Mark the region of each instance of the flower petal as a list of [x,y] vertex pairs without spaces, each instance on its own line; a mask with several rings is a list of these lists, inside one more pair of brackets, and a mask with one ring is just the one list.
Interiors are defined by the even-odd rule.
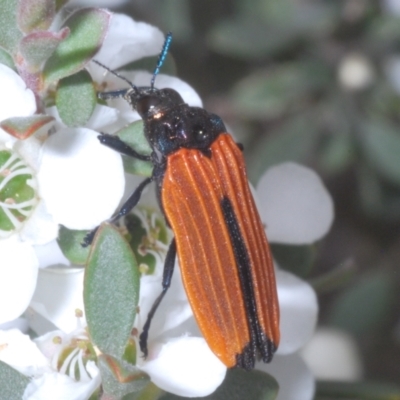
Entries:
[[137,22],[125,15],[115,13],[111,20],[109,29],[100,51],[95,58],[111,69],[116,69],[126,64],[147,56],[157,55],[160,51],[164,41],[164,35],[158,28],[143,22]]
[[84,310],[83,301],[83,284],[84,268],[70,268],[48,268],[39,270],[37,286],[31,304],[32,309],[53,323],[57,327],[65,332],[70,332],[75,329],[77,325],[77,321],[75,313],[75,309]]
[[270,364],[266,364],[258,363],[256,367],[258,369],[266,372],[275,377],[279,384],[279,392],[276,400],[311,400],[314,398],[315,388],[315,380],[311,372],[298,354],[294,354],[287,356],[275,356]]
[[211,351],[203,338],[185,336],[171,340],[164,344],[160,344],[150,350],[149,358],[139,367],[149,374],[153,382],[162,389],[169,392],[180,396],[193,397],[200,397],[208,395],[215,391],[224,379],[226,372],[226,367]]
[[112,125],[118,122],[119,115],[118,110],[107,106],[97,104],[89,120],[86,124],[88,128],[101,132],[107,132]]
[[280,312],[281,316],[280,320],[281,340],[277,352],[280,355],[292,353],[298,350],[310,340],[314,332],[317,323],[318,305],[316,294],[313,289],[309,284],[289,272],[277,269],[276,274]]
[[313,170],[291,162],[287,162],[273,167],[267,170],[260,180],[257,189],[261,206],[260,215],[267,225],[267,235],[270,241],[292,244],[306,244],[314,242],[324,236],[329,230],[333,220],[334,213],[332,200],[321,180]]
[[48,372],[37,378],[33,379],[26,389],[23,396],[22,400],[87,400],[98,386],[100,385],[100,377],[98,374],[98,378],[87,381],[76,381],[66,375],[55,372]]
[[23,333],[28,333],[30,326],[29,328],[29,323],[27,319],[23,317],[19,317],[11,321],[1,324],[0,325],[0,330],[6,330],[17,329]]
[[0,323],[10,321],[20,316],[25,310],[29,304],[35,289],[38,270],[38,260],[34,251],[29,244],[20,242],[15,235],[7,239],[0,240],[0,305]]
[[[149,343],[167,331],[177,327],[194,315],[190,306],[182,283],[179,269],[176,264],[170,288],[167,294],[161,303],[157,311],[156,316],[153,320],[151,328],[149,332]],[[161,294],[162,287],[161,283],[162,275],[157,276],[151,275],[141,277],[140,300],[139,304],[140,312],[140,316],[138,330],[142,331],[147,316],[157,297]],[[183,334],[187,332],[179,332]]]
[[43,201],[39,201],[32,214],[29,218],[24,224],[19,234],[21,240],[35,245],[41,245],[49,242],[53,240],[57,237],[59,228],[57,223],[54,220],[51,214],[47,211],[45,203]]
[[301,352],[303,358],[318,379],[327,380],[355,381],[362,379],[362,364],[356,341],[348,334],[342,331],[335,329],[319,328],[311,340]]
[[41,195],[45,201],[47,208],[57,222],[71,229],[92,229],[111,216],[118,205],[124,190],[124,176],[121,156],[116,152],[99,143],[96,132],[85,128],[73,129],[67,128],[59,131],[47,140],[43,149],[43,155],[38,178]]
[[33,246],[39,261],[39,268],[46,268],[50,266],[54,266],[63,265],[68,266],[72,263],[64,256],[56,240],[51,240],[53,241],[47,243],[43,245]]
[[26,375],[31,375],[37,373],[42,369],[48,366],[48,361],[35,344],[29,337],[29,336],[22,333],[17,329],[12,329],[5,331],[0,331],[0,344],[1,348],[0,355],[0,360],[8,364],[22,373]]

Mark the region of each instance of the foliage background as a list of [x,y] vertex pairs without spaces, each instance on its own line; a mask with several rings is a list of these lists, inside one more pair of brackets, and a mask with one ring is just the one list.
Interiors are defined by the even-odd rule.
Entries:
[[[398,383],[400,372],[400,304],[399,300],[400,218],[400,66],[396,68],[400,50],[400,18],[387,11],[384,3],[374,0],[218,0],[134,0],[112,10],[123,12],[173,33],[174,39],[171,52],[176,62],[178,76],[190,83],[204,100],[205,108],[220,115],[244,145],[251,180],[254,184],[267,167],[280,161],[293,160],[314,168],[322,177],[334,199],[336,214],[335,223],[327,237],[312,248],[292,248],[293,258],[282,262],[313,283],[318,291],[320,304],[320,325],[341,328],[354,335],[361,350],[366,380]],[[354,54],[371,75],[360,88],[352,89],[338,79],[340,69]]]

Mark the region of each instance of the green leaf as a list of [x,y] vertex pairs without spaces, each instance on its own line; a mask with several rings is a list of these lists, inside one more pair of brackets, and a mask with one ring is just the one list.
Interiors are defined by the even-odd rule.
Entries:
[[357,266],[352,259],[347,259],[342,262],[334,268],[329,271],[308,281],[313,287],[317,294],[329,293],[338,290],[339,288],[348,287],[349,283],[353,280],[357,272]]
[[85,69],[75,74],[60,80],[57,88],[55,101],[60,116],[63,122],[68,126],[73,127],[85,125],[91,116],[97,103],[97,95],[90,75]]
[[39,114],[26,117],[12,117],[1,121],[0,126],[3,130],[20,140],[24,140],[42,129],[50,129],[55,121],[53,117],[46,115],[40,115]]
[[21,41],[19,47],[21,53],[25,60],[29,65],[30,67],[38,70],[42,65],[51,55],[62,41],[68,36],[70,32],[68,28],[64,28],[59,32],[42,31],[33,33],[24,37]]
[[81,70],[90,60],[99,49],[104,39],[108,27],[111,14],[105,10],[99,9],[88,8],[77,11],[66,21],[64,25],[70,28],[70,35],[63,41],[59,45],[55,51],[45,64],[43,73],[45,82],[47,85],[60,79],[71,75]]
[[400,187],[394,187],[386,182],[384,182],[377,172],[371,169],[371,167],[360,164],[357,169],[358,184],[357,188],[359,192],[359,198],[363,211],[371,218],[380,220],[391,224],[400,218]]
[[314,2],[310,5],[301,2],[301,6],[290,0],[265,0],[245,2],[240,0],[236,3],[238,11],[235,17],[221,21],[213,27],[208,37],[209,44],[216,52],[242,58],[262,58],[267,55],[271,56],[295,47],[300,41],[310,37],[313,41],[315,36],[320,36],[330,32],[334,27],[338,16],[337,7]]
[[24,392],[27,386],[30,382],[30,379],[5,363],[0,360],[0,388],[1,386],[0,399],[3,400],[21,400]]
[[298,62],[296,63],[281,64],[278,68],[264,70],[251,74],[237,84],[232,93],[232,101],[238,115],[249,118],[253,118],[270,119],[279,117],[288,112],[292,113],[303,109],[305,104],[313,93],[324,89],[331,82],[330,71],[323,65],[316,62]]
[[124,396],[122,400],[158,400],[164,392],[161,389],[151,382],[149,382],[147,386],[139,393],[132,393],[125,396]]
[[102,384],[104,393],[119,399],[129,393],[136,393],[144,389],[148,384],[150,380],[147,374],[139,369],[135,366],[124,361],[108,355],[100,355],[98,359],[99,361],[98,365],[102,376]]
[[296,37],[303,36],[307,37],[310,36],[315,41],[314,35],[320,36],[331,33],[335,26],[341,16],[342,8],[334,4],[330,4],[326,2],[299,3],[288,0],[258,0],[258,7],[253,9],[253,16],[262,18],[268,26],[272,24],[279,28],[281,32],[286,30],[294,41]]
[[362,141],[361,145],[365,156],[378,172],[385,178],[395,184],[400,185],[400,130],[388,121],[380,120],[376,119],[371,121],[365,122],[361,127]]
[[0,176],[0,228],[2,235],[8,236],[6,232],[11,233],[19,227],[32,213],[38,201],[38,197],[35,188],[35,183],[34,172],[17,154],[7,150],[0,150],[0,168],[2,172],[7,171],[7,174],[1,173]]
[[59,234],[57,240],[61,250],[66,258],[72,263],[76,265],[85,265],[89,254],[90,248],[82,246],[83,240],[88,232],[86,231],[75,230],[71,230],[61,225],[59,230]]
[[19,0],[0,0],[0,46],[10,54],[15,55],[18,48],[18,43],[22,37],[22,33],[20,31],[17,26],[17,12]]
[[318,122],[310,115],[305,114],[302,116],[289,119],[260,140],[256,144],[251,153],[252,156],[246,158],[249,178],[253,182],[257,182],[266,169],[274,165],[287,161],[305,162],[310,154],[312,154],[316,145],[316,139],[319,132]]
[[327,139],[323,147],[319,153],[319,162],[324,171],[330,174],[338,174],[344,171],[355,159],[355,151],[352,139],[348,134],[333,133]]
[[17,18],[18,20],[18,27],[25,33],[29,33],[35,30],[39,30],[43,31],[48,29],[52,22],[55,15],[55,4],[54,0],[20,0],[19,3]]
[[239,17],[235,19],[222,21],[212,28],[207,37],[208,44],[212,49],[218,53],[245,59],[257,59],[269,54],[272,54],[286,47],[290,44],[290,37],[284,32],[279,34],[271,27],[256,19],[252,18]]
[[[149,145],[147,140],[144,135],[143,121],[141,120],[133,123],[124,128],[117,132],[117,136],[123,141],[129,145],[140,154],[147,155],[151,155],[151,148]],[[132,157],[124,156],[123,157],[124,170],[129,173],[148,177],[152,175],[153,166],[151,162],[139,160]]]
[[391,276],[383,271],[370,273],[370,274],[357,281],[354,285],[343,292],[335,301],[329,320],[330,324],[358,336],[365,335],[382,327],[386,322],[390,315],[391,311],[396,295],[396,286]]
[[67,4],[70,0],[55,0],[56,7],[56,11],[59,11],[63,6]]
[[316,247],[312,245],[306,245],[302,246],[298,245],[293,245],[277,244],[275,243],[270,245],[274,258],[278,262],[279,266],[287,271],[291,272],[300,277],[304,278],[308,277],[314,263],[316,255]]
[[1,48],[0,49],[0,63],[16,71],[16,67],[12,58],[10,54],[6,51]]
[[[278,383],[276,381],[273,377],[263,372],[255,370],[249,372],[239,369],[232,369],[227,371],[226,378],[219,388],[215,392],[208,396],[199,398],[192,398],[192,399],[215,400],[269,400],[273,400],[277,397],[279,389]],[[185,397],[178,396],[168,393],[160,398],[160,400],[174,400],[185,399]]]
[[400,386],[387,383],[361,382],[346,382],[324,381],[317,382],[316,395],[316,400],[320,399],[327,400],[337,400],[341,399],[354,400],[354,399],[361,400],[400,400]]
[[129,245],[115,227],[104,223],[99,229],[95,237],[89,257],[85,273],[84,288],[84,298],[85,312],[88,325],[89,333],[93,341],[103,353],[119,358],[123,356],[133,325],[139,298],[139,286],[140,274],[135,258]]

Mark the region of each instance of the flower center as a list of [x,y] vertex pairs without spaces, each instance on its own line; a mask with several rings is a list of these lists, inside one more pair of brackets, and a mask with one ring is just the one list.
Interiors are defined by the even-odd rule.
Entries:
[[37,185],[33,170],[20,158],[13,152],[6,150],[0,150],[0,238],[4,238],[10,236],[13,232],[18,230],[22,227],[23,223],[32,213],[34,208],[38,201],[36,193]]

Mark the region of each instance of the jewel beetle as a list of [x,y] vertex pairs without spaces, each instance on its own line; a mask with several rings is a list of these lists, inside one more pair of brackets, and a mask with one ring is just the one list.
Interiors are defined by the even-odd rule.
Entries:
[[[185,103],[179,93],[170,88],[158,89],[154,85],[156,77],[165,59],[173,36],[168,32],[149,87],[137,87],[122,76],[96,61],[101,66],[128,83],[130,87],[122,90],[98,93],[98,98],[105,99],[123,97],[144,121],[144,133],[152,150],[151,156],[140,154],[114,135],[100,134],[99,141],[127,156],[149,161],[154,165],[152,175],[144,180],[110,221],[115,222],[136,206],[145,187],[154,181],[159,205],[174,235],[165,260],[161,292],[150,311],[139,340],[141,350],[147,357],[147,339],[152,319],[170,284],[177,256],[179,263],[184,287],[198,325],[210,348],[227,367],[240,367],[250,371],[258,358],[269,363],[279,344],[279,308],[273,262],[263,225],[249,187],[241,145],[236,143],[225,127],[220,117],[198,107],[192,107]],[[90,245],[95,233],[94,229],[84,240],[85,245]]]

